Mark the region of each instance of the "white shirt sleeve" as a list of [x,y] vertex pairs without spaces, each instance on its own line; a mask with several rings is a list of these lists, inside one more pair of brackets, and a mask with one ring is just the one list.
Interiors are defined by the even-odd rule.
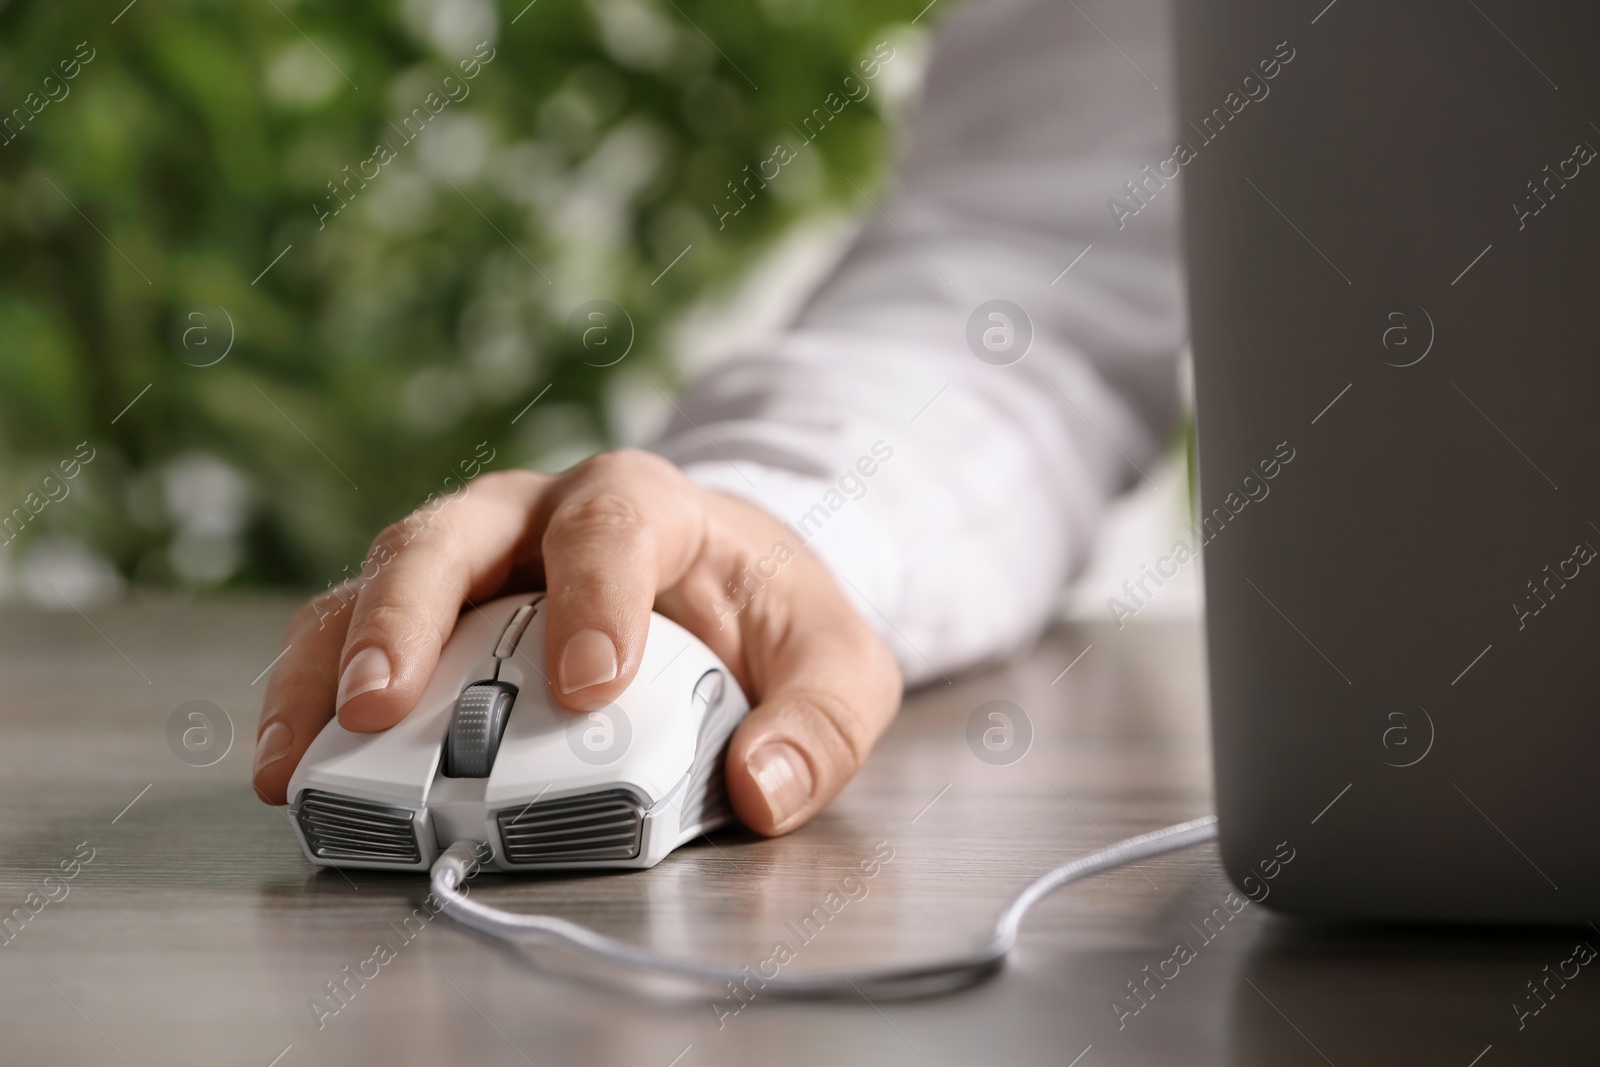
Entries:
[[[892,194],[869,193],[868,223],[845,259],[789,329],[771,343],[722,363],[691,386],[658,450],[703,484],[756,501],[782,520],[822,558],[894,649],[910,681],[924,680],[1018,648],[1049,622],[1066,581],[1082,566],[1105,503],[1147,469],[1169,438],[1178,408],[1177,357],[1186,335],[1179,244],[1179,188],[1140,172],[1173,154],[1174,94],[1164,0],[975,0],[949,15],[940,30]],[[968,344],[968,319],[981,304],[998,297],[1021,307],[1033,327],[1032,345],[1021,360],[1003,367],[982,361]],[[1113,196],[1138,213],[1111,211]]]

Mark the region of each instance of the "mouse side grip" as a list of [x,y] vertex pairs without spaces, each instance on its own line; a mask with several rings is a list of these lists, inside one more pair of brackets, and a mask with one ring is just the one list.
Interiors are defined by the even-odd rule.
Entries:
[[727,796],[724,766],[729,741],[734,730],[748,713],[749,707],[742,694],[736,695],[721,669],[706,671],[694,688],[693,699],[705,708],[689,782],[685,792],[680,825],[686,835],[712,828],[725,822],[733,815]]

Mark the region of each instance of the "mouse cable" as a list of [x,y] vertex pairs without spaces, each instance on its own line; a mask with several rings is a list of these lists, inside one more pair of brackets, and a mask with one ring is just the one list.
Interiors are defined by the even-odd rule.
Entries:
[[443,911],[469,927],[508,941],[531,940],[565,949],[604,966],[624,969],[634,976],[656,975],[707,983],[720,988],[725,983],[743,985],[759,996],[796,999],[877,996],[893,999],[934,995],[979,983],[998,973],[1017,940],[1019,927],[1026,913],[1044,897],[1070,882],[1150,857],[1215,839],[1217,818],[1212,815],[1129,838],[1050,870],[1019,891],[1000,912],[987,942],[973,951],[946,959],[867,971],[767,977],[744,967],[699,963],[674,958],[615,939],[568,920],[549,915],[509,913],[469,899],[458,889],[477,854],[474,842],[460,841],[448,848],[431,867],[431,888]]

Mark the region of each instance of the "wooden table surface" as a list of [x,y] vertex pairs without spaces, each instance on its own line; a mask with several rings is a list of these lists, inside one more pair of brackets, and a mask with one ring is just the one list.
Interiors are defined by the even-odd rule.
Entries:
[[[1199,925],[1231,892],[1210,845],[1102,876],[1048,899],[1025,924],[1021,947],[1000,977],[976,989],[923,1002],[783,1004],[664,996],[612,984],[554,953],[506,948],[438,917],[405,940],[399,930],[427,892],[422,876],[318,871],[304,860],[282,812],[259,804],[247,783],[262,671],[275,656],[288,603],[150,601],[79,614],[0,614],[0,916],[14,913],[0,953],[0,1063],[282,1066],[353,1063],[669,1067],[721,1064],[1077,1064],[1439,1064],[1459,1067],[1600,1062],[1600,967],[1548,989],[1545,1009],[1519,1019],[1514,1009],[1584,935],[1600,947],[1600,933],[1362,929],[1294,922],[1250,904],[1214,935]],[[504,907],[557,913],[663,950],[743,964],[766,959],[779,939],[796,949],[785,972],[923,959],[972,945],[1008,894],[1037,872],[1112,840],[1206,813],[1210,797],[1201,630],[1190,624],[1061,628],[1016,662],[916,691],[857,781],[808,829],[774,842],[731,831],[681,850],[653,871],[592,877],[480,877],[473,892]],[[190,766],[168,746],[168,718],[194,699],[221,706],[237,732],[230,751],[212,766]],[[1023,708],[1034,736],[1020,760],[985,763],[968,743],[968,720],[991,699]],[[309,1003],[382,943],[394,957],[322,1022]],[[1128,985],[1171,956],[1180,941],[1195,955],[1136,1015]],[[845,903],[803,944],[790,927],[838,891]],[[862,860],[893,851],[870,880],[842,882]]]

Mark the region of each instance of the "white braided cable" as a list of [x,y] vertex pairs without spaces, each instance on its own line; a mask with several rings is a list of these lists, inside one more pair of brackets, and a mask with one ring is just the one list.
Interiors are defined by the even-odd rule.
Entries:
[[[852,997],[875,994],[886,998],[924,996],[977,984],[998,972],[1016,943],[1023,918],[1035,904],[1062,886],[1107,870],[1216,838],[1216,816],[1208,816],[1120,841],[1046,872],[1017,893],[999,914],[990,937],[978,950],[947,959],[854,973],[845,972],[807,976],[779,975],[763,981],[761,996],[796,998]],[[567,950],[604,966],[627,969],[633,976],[655,975],[708,983],[719,988],[729,981],[740,983],[750,977],[744,969],[677,959],[615,939],[568,920],[549,915],[508,913],[467,898],[459,888],[474,860],[476,848],[471,842],[457,842],[434,862],[431,873],[432,890],[443,911],[464,924],[489,935],[512,941],[526,938]]]

